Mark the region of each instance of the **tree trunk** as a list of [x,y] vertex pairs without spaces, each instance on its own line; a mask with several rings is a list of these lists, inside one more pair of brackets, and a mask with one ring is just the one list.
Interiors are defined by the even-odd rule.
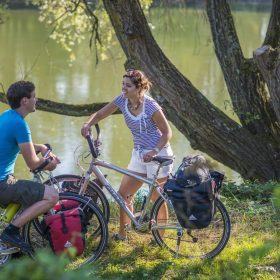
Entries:
[[[133,66],[142,69],[153,83],[153,97],[163,106],[168,117],[173,123],[189,140],[193,148],[201,150],[226,165],[240,173],[244,178],[265,180],[272,179],[280,179],[280,164],[276,161],[277,153],[275,139],[279,140],[279,129],[275,124],[275,116],[267,101],[267,96],[263,97],[264,89],[264,82],[259,79],[253,87],[259,90],[258,95],[254,96],[255,92],[251,91],[246,97],[250,97],[254,104],[253,113],[258,112],[261,117],[264,113],[263,119],[257,121],[250,125],[246,125],[246,118],[242,121],[243,127],[232,120],[211,103],[193,86],[189,80],[182,75],[163,53],[153,38],[138,0],[102,0],[123,49],[127,57],[126,66]],[[239,69],[253,75],[252,80],[256,77],[256,67],[243,70],[244,63],[242,54],[237,46],[234,65],[239,65]],[[240,104],[237,95],[237,90],[235,89],[231,91],[236,96],[237,108],[242,105],[243,113],[246,117],[246,110],[251,114],[250,102],[245,104]],[[245,89],[241,87],[241,94],[252,85],[247,80],[243,72],[241,77],[235,83],[247,82]],[[227,51],[228,45],[224,49],[220,49],[222,58],[222,52]],[[218,41],[218,37],[213,39]],[[233,86],[228,83],[228,87]]]
[[269,46],[264,46],[257,49],[254,53],[254,58],[265,80],[269,90],[274,110],[276,114],[277,120],[276,124],[280,127],[280,70],[280,51],[274,49]]

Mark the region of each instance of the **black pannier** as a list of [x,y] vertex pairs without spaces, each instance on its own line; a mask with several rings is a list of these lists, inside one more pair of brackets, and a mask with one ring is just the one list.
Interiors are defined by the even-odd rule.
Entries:
[[[210,171],[208,168],[200,166],[195,170],[194,166],[190,167],[192,165],[196,162],[198,156],[190,158],[191,157],[184,159],[173,179],[169,179],[164,186],[165,191],[170,199],[179,222],[182,227],[190,229],[201,229],[207,227],[211,222],[215,212],[215,200],[218,194],[218,190],[221,186],[224,175],[216,171]],[[192,169],[192,173],[188,171]],[[199,155],[199,160],[202,158]]]

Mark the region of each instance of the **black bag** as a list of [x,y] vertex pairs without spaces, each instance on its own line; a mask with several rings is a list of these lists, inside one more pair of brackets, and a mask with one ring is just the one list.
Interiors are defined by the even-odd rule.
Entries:
[[176,215],[181,226],[185,228],[192,229],[199,229],[207,227],[211,223],[215,210],[215,192],[214,188],[215,184],[213,180],[211,179],[196,185],[187,185],[183,187],[177,183],[176,179],[169,179],[165,185],[164,188],[170,199],[174,208]]
[[191,176],[185,176],[185,169],[189,162],[183,160],[173,179],[168,179],[164,187],[164,189],[170,199],[179,222],[182,227],[190,229],[201,229],[207,227],[211,222],[215,212],[215,200],[218,194],[218,186],[221,187],[223,176],[224,175],[216,171],[208,171],[208,179],[204,181],[193,173]]

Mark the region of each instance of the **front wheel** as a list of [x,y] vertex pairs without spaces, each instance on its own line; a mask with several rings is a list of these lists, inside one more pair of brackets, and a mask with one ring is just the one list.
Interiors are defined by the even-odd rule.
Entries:
[[159,197],[153,206],[151,214],[152,228],[152,233],[157,243],[161,246],[165,247],[177,256],[182,256],[188,258],[201,258],[205,259],[212,258],[219,254],[225,248],[230,236],[230,228],[231,228],[229,216],[222,202],[217,199],[216,202],[216,211],[212,221],[208,227],[201,229],[188,229],[181,227],[178,221],[173,207],[171,202],[165,194],[165,199]]
[[[80,209],[83,213],[86,218],[86,224],[87,222],[86,231],[84,234],[84,238],[85,244],[82,254],[78,256],[71,259],[71,263],[69,265],[69,269],[74,269],[79,267],[82,265],[94,262],[96,260],[100,257],[104,250],[107,244],[108,240],[108,229],[107,222],[104,216],[98,207],[93,203],[91,199],[74,193],[59,193],[59,203],[64,203],[61,201],[65,201],[78,204]],[[30,244],[34,251],[30,253],[30,256],[35,259],[36,255],[36,250],[44,248],[50,248],[50,243],[47,237],[44,226],[43,222],[44,214],[26,224],[23,229],[23,236],[26,243]]]

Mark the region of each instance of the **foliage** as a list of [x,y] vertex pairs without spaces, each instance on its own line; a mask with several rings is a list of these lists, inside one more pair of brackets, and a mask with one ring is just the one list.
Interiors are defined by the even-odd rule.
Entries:
[[6,10],[7,6],[6,2],[8,1],[2,1],[0,4],[0,24],[2,24],[6,21],[7,17],[7,12]]
[[[99,58],[98,54],[100,54],[101,61],[107,59],[112,48],[117,42],[114,38],[114,32],[105,9],[101,0],[97,0],[95,5],[91,4],[86,1],[76,0],[77,1],[65,0],[60,1],[58,0],[30,0],[33,4],[38,6],[40,11],[39,20],[45,23],[53,28],[50,35],[50,38],[54,39],[62,48],[69,52],[70,61],[76,60],[74,47],[86,39],[89,40],[90,49],[94,44],[96,53],[96,64]],[[145,12],[147,12],[153,0],[142,0],[141,5]]]
[[55,279],[60,280],[64,279],[71,280],[81,279],[85,279],[88,275],[87,270],[83,269],[72,271],[65,271],[65,267],[68,263],[67,257],[63,256],[59,257],[48,251],[42,251],[37,254],[36,262],[28,257],[21,258],[17,260],[13,261],[9,263],[1,270],[0,279],[8,279],[12,280],[23,279],[33,280],[42,279]]
[[248,199],[254,201],[266,202],[270,200],[272,196],[274,189],[280,189],[280,183],[275,181],[262,182],[256,181],[246,181],[245,179],[245,181],[238,185],[236,183],[232,182],[228,182],[224,183],[224,185],[221,190],[221,194],[226,197],[230,197],[235,199],[236,200],[243,200]]
[[276,206],[280,208],[280,187],[274,189],[274,194],[273,192],[275,201]]

